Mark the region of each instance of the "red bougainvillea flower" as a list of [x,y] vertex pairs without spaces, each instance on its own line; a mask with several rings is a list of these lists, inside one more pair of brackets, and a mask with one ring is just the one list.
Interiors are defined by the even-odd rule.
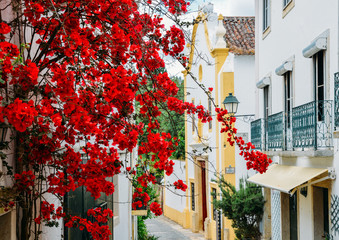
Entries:
[[163,215],[162,214],[162,210],[159,203],[155,202],[152,202],[150,205],[150,210],[157,216]]
[[174,185],[176,189],[180,189],[185,192],[187,188],[187,185],[185,183],[184,184],[182,180],[177,180],[179,181],[174,182]]

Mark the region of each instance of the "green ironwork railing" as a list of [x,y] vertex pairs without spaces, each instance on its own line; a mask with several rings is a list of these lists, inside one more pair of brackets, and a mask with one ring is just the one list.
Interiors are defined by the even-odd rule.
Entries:
[[251,122],[251,142],[255,147],[255,149],[260,150],[264,150],[264,120],[262,119],[258,119],[256,120]]
[[335,87],[334,92],[334,120],[335,118],[334,123],[335,124],[334,126],[338,128],[339,126],[339,72],[338,72],[334,74],[334,83]]
[[330,147],[332,146],[332,100],[324,100],[322,101],[315,101],[296,107],[292,109],[292,134],[293,148],[314,148],[315,150],[319,148]]
[[267,144],[268,150],[272,150],[281,149],[283,148],[284,136],[284,125],[283,121],[284,115],[283,111],[275,114],[268,116],[267,123],[267,133],[268,139]]

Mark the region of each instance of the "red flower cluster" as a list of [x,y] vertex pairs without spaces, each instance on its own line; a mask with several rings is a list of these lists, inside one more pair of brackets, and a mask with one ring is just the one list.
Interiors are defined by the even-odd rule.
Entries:
[[174,182],[174,185],[176,189],[180,189],[185,192],[187,188],[187,185],[185,183],[184,184],[182,180],[177,180],[179,181]]
[[[196,114],[203,123],[213,120],[210,115],[203,106],[181,101],[177,98],[178,88],[163,69],[166,63],[160,57],[162,53],[173,56],[185,65],[187,60],[181,52],[185,46],[184,35],[180,29],[174,26],[166,30],[161,18],[139,11],[138,1],[110,1],[94,0],[86,2],[58,0],[50,1],[34,0],[24,0],[22,8],[24,14],[18,14],[21,19],[14,19],[12,30],[7,23],[0,22],[0,122],[6,122],[12,130],[17,131],[13,136],[18,138],[15,145],[20,149],[20,159],[23,168],[32,170],[15,173],[15,188],[33,201],[39,201],[43,193],[40,186],[35,186],[35,176],[39,176],[37,183],[48,185],[47,191],[55,195],[60,199],[66,193],[83,186],[95,198],[99,198],[102,194],[111,195],[114,191],[114,186],[110,179],[129,164],[124,159],[120,159],[119,152],[132,152],[138,144],[138,156],[147,155],[151,160],[144,160],[158,171],[168,175],[172,174],[174,162],[169,159],[176,148],[177,140],[167,133],[158,133],[160,128],[159,117],[165,109],[182,114]],[[40,224],[42,220],[49,221],[63,216],[67,227],[77,227],[82,230],[86,228],[94,239],[108,239],[110,232],[108,226],[100,226],[99,222],[105,221],[112,216],[111,212],[97,209],[88,212],[97,220],[93,223],[78,216],[65,216],[61,207],[54,211],[54,206],[45,201],[41,205],[41,215],[34,221]],[[266,155],[253,151],[253,146],[236,137],[236,129],[232,127],[235,118],[224,119],[225,111],[218,111],[218,120],[224,123],[222,131],[226,133],[230,144],[238,144],[247,162],[247,167],[263,172],[270,162]],[[155,177],[147,172],[136,179],[142,187],[133,193],[133,208],[148,204],[150,200],[146,191],[150,184],[155,184]],[[183,0],[162,0],[169,12],[176,15],[187,11],[187,3]],[[30,29],[34,32],[29,40],[29,32],[21,33],[29,44],[18,47],[11,43],[12,39],[17,39],[16,33]],[[150,208],[157,216],[162,213],[159,203],[151,203]],[[174,183],[176,188],[185,191],[187,186],[180,180]],[[29,212],[40,212],[39,204],[30,204]],[[40,175],[46,168],[55,168],[52,171]],[[128,166],[127,174],[136,174]],[[137,116],[141,119],[140,124],[135,124]],[[17,205],[26,207],[25,203],[19,201]]]
[[17,98],[16,98],[14,102],[10,104],[6,107],[4,107],[3,113],[0,113],[0,121],[5,115],[8,120],[8,122],[14,126],[14,128],[20,132],[24,132],[27,128],[31,126],[33,122],[35,117],[37,116],[37,112],[34,106],[34,104],[32,100],[31,100],[27,103],[26,103],[21,100]]
[[89,216],[93,216],[97,222],[98,221],[100,223],[107,223],[108,219],[113,217],[113,213],[112,210],[108,209],[101,210],[103,209],[100,208],[96,208],[94,209],[90,209],[87,211],[87,215]]
[[221,133],[227,133],[227,140],[232,147],[236,143],[241,151],[239,155],[242,155],[246,161],[247,169],[254,169],[260,173],[264,173],[267,169],[272,160],[266,156],[268,155],[262,153],[259,151],[254,151],[255,147],[251,142],[246,143],[241,137],[236,137],[237,129],[233,127],[236,120],[236,118],[232,116],[227,116],[227,110],[216,109],[217,114],[217,120],[222,123]]
[[34,220],[37,224],[41,224],[41,220],[43,220],[47,222],[50,222],[48,221],[59,219],[66,216],[66,214],[62,211],[62,207],[60,205],[55,211],[55,207],[54,204],[51,204],[46,201],[42,201],[44,202],[41,202],[41,215],[40,215],[36,218]]
[[24,171],[20,174],[18,174],[18,173],[14,175],[15,181],[15,187],[16,187],[18,191],[24,191],[28,193],[32,192],[31,191],[31,187],[35,186],[34,185],[35,176],[32,171]]
[[132,209],[141,208],[143,206],[147,206],[150,199],[149,195],[145,192],[144,191],[143,193],[141,188],[138,188],[137,191],[134,192],[132,198],[133,196]]
[[150,210],[157,216],[163,215],[162,214],[162,210],[160,204],[156,202],[152,202],[150,205]]

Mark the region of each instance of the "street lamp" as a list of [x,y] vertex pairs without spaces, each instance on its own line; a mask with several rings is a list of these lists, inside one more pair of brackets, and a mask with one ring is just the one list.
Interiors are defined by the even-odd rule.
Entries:
[[239,102],[237,98],[236,97],[231,94],[233,93],[229,93],[229,95],[225,98],[223,102],[224,106],[228,113],[233,115],[236,114]]
[[235,115],[237,111],[239,102],[237,98],[230,93],[229,94],[226,98],[225,98],[223,102],[224,106],[228,113],[235,117],[239,119],[242,118],[242,121],[246,122],[250,122],[250,121],[254,120],[254,114],[242,115]]
[[8,127],[5,123],[0,123],[0,149],[2,149],[6,146],[5,142],[7,133]]

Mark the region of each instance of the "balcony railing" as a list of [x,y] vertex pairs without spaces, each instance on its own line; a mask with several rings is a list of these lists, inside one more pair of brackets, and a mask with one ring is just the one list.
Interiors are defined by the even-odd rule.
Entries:
[[283,145],[283,140],[284,134],[283,136],[284,130],[284,125],[283,116],[284,116],[283,112],[281,112],[268,116],[267,123],[267,144],[268,150],[271,150],[282,149]]
[[[254,120],[251,124],[251,141],[256,147],[256,149],[267,150],[304,150],[313,148],[314,150],[321,149],[326,149],[332,147],[333,117],[333,100],[324,100],[322,101],[315,101],[296,107],[292,109],[291,124],[286,122],[289,116],[284,112],[281,112],[268,116],[266,124],[263,124],[263,119]],[[259,130],[259,125],[263,129]]]
[[264,120],[262,119],[258,119],[256,120],[251,122],[251,142],[255,147],[255,149],[260,150],[264,150],[263,146],[264,138]]

